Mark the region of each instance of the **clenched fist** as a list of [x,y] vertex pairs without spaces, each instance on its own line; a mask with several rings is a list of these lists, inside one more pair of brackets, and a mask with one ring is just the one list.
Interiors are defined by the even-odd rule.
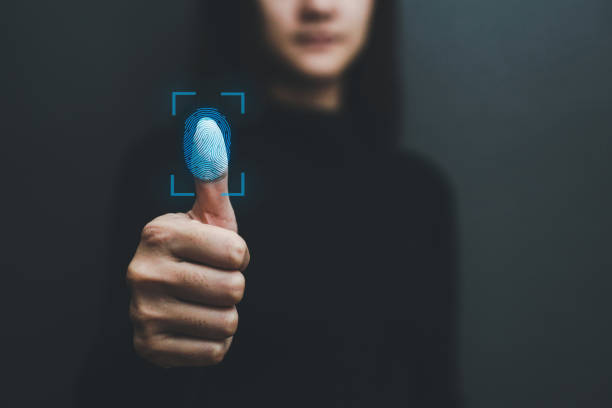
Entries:
[[242,299],[245,286],[244,271],[249,262],[250,256],[246,243],[237,233],[237,226],[233,210],[228,197],[221,194],[227,191],[227,175],[218,181],[205,183],[196,180],[196,199],[193,207],[188,213],[166,214],[154,219],[144,227],[139,245],[127,271],[127,280],[131,290],[130,316],[134,327],[134,346],[137,353],[148,361],[163,367],[212,365],[221,362],[230,346],[238,324],[238,314],[235,305]]

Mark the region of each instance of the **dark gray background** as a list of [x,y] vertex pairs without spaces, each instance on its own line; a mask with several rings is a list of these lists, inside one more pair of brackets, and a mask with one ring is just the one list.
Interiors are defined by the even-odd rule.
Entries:
[[434,157],[448,172],[457,190],[462,238],[462,275],[461,364],[469,407],[612,407],[612,304],[610,292],[612,288],[612,176],[612,3],[608,0],[420,0],[402,2],[403,57],[407,104],[406,112],[407,144]]
[[[456,188],[462,241],[461,318],[461,364],[468,407],[612,407],[610,379],[612,332],[610,321],[611,255],[610,175],[612,78],[612,3],[608,0],[407,0],[401,3],[401,50],[407,104],[405,109],[406,145],[432,156],[448,173]],[[135,1],[89,2],[68,0],[53,2],[17,2],[2,7],[2,121],[2,231],[1,236],[3,370],[9,375],[0,399],[12,406],[71,406],[74,380],[96,327],[104,295],[100,287],[103,281],[108,209],[119,158],[128,144],[169,114],[169,92],[191,87],[186,73],[197,48],[197,0],[167,2]]]

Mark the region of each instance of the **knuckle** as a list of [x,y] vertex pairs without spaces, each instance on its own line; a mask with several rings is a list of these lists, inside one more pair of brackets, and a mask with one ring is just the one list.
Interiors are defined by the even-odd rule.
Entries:
[[155,340],[145,341],[145,346],[137,347],[135,341],[134,347],[136,354],[145,360],[163,369],[188,365],[178,356],[170,350],[166,349],[163,344]]
[[129,286],[133,288],[139,288],[145,290],[148,288],[158,287],[166,285],[171,286],[175,284],[176,279],[176,273],[163,258],[150,259],[146,259],[146,255],[137,255],[130,263],[127,269],[126,276],[126,281]]
[[227,247],[227,256],[229,264],[238,269],[242,268],[246,258],[248,251],[246,243],[240,236],[236,235],[233,239],[229,240]]
[[170,241],[174,239],[174,234],[171,228],[158,220],[160,219],[156,219],[146,224],[142,230],[141,237],[141,242],[147,245],[154,247],[160,247],[167,246]]
[[154,338],[151,336],[138,335],[134,335],[133,340],[133,345],[134,349],[138,355],[145,359],[149,361],[155,361],[157,356],[159,347],[156,343]]
[[225,289],[225,293],[228,299],[232,304],[236,304],[240,302],[244,296],[245,286],[245,278],[243,274],[239,272],[228,274],[227,281]]
[[161,322],[162,318],[161,314],[157,311],[150,305],[146,304],[146,302],[141,301],[134,297],[130,303],[129,315],[132,322],[140,327],[146,328],[148,326]]
[[129,313],[129,317],[132,323],[141,326],[142,324],[146,319],[144,318],[144,314],[142,313],[142,309],[135,305],[133,301],[130,304]]
[[218,364],[222,362],[226,354],[226,350],[224,346],[221,344],[215,344],[211,346],[209,353],[209,359],[210,363],[214,365]]
[[160,367],[165,368],[173,367],[181,364],[177,360],[171,350],[168,349],[164,344],[162,337],[158,336],[141,336],[135,335],[133,339],[133,346],[136,353],[138,355],[142,358]]
[[137,285],[148,280],[148,277],[146,273],[146,268],[143,268],[139,261],[138,262],[136,258],[132,260],[128,266],[126,274],[126,279],[129,285]]
[[225,337],[229,337],[233,336],[236,332],[238,327],[238,323],[239,317],[236,309],[232,307],[232,310],[225,313],[223,317],[222,328],[222,332]]

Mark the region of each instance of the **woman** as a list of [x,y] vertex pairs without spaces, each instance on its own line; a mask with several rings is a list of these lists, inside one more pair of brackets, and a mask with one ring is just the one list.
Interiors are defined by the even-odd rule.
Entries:
[[[234,118],[230,175],[246,173],[246,196],[230,201],[219,193],[227,191],[228,176],[209,184],[196,182],[196,199],[169,197],[159,182],[175,172],[179,181],[188,179],[176,136],[181,129],[171,129],[149,137],[127,158],[118,193],[115,268],[126,274],[131,293],[114,291],[115,308],[110,308],[100,347],[106,351],[104,359],[94,354],[79,394],[84,406],[108,404],[92,384],[104,386],[113,406],[243,406],[248,403],[275,407],[348,406],[457,406],[453,351],[454,244],[451,196],[441,175],[423,159],[396,151],[398,101],[392,66],[392,2],[368,0],[260,0],[253,2],[211,2],[206,8],[208,38],[198,95],[211,95],[240,86],[247,96],[247,116]],[[129,300],[131,324],[127,324]]]

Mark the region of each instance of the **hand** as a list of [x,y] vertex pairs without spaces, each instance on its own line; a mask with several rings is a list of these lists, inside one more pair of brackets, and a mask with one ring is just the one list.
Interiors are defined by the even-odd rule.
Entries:
[[245,241],[238,235],[235,216],[228,197],[220,194],[227,191],[227,175],[219,181],[206,183],[196,180],[196,198],[193,208],[188,213],[168,214],[155,218],[144,227],[139,245],[127,271],[127,281],[131,289],[130,317],[134,328],[133,339],[136,352],[146,360],[163,367],[184,366],[206,366],[221,362],[230,346],[238,324],[238,314],[235,306],[243,297],[245,282],[242,272],[249,263],[250,255]]

